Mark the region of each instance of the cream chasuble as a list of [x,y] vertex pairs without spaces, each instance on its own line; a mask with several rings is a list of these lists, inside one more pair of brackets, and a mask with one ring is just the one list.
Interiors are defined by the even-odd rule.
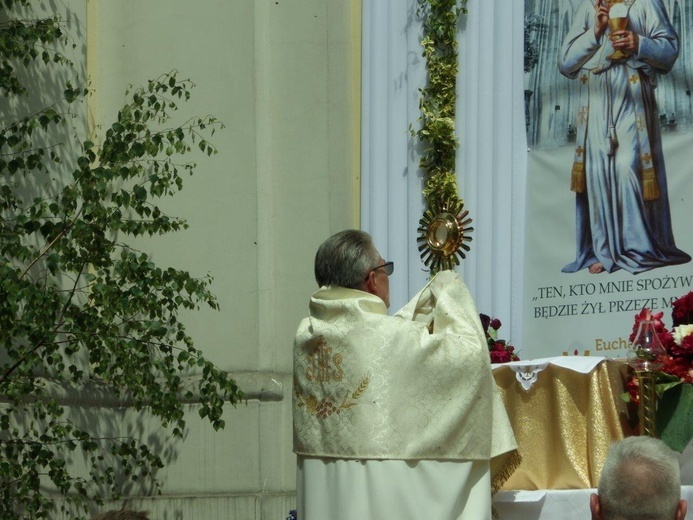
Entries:
[[394,316],[389,316],[381,298],[361,291],[336,287],[323,287],[311,298],[310,315],[299,327],[294,347],[294,452],[303,457],[349,459],[378,459],[463,461],[484,460],[514,450],[516,445],[509,422],[491,373],[489,355],[477,311],[467,288],[455,272],[445,271],[435,276],[419,294]]

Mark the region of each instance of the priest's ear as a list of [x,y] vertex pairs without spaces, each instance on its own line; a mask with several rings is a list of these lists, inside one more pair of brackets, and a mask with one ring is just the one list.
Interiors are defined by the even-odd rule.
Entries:
[[591,520],[602,520],[601,512],[601,508],[598,495],[593,492],[590,496],[590,500]]
[[374,295],[378,295],[377,288],[377,283],[375,278],[377,273],[374,271],[370,271],[364,283],[364,291]]
[[687,510],[687,501],[682,499],[683,500],[680,500],[676,511],[675,520],[684,520],[686,516]]

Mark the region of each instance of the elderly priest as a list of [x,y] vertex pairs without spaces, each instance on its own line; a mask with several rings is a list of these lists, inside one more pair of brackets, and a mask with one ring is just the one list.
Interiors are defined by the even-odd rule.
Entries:
[[463,281],[452,270],[439,273],[400,311],[389,317],[389,276],[393,271],[393,263],[384,261],[367,233],[349,229],[332,236],[321,245],[315,257],[315,276],[320,288],[310,300],[310,316],[301,322],[294,344],[294,450],[298,456],[297,483],[297,507],[299,520],[407,519],[474,520],[491,519],[491,491],[508,473],[516,461],[515,440],[491,373],[488,349],[475,306]]

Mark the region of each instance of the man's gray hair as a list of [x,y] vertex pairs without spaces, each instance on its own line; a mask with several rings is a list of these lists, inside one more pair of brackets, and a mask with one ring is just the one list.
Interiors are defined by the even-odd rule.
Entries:
[[314,270],[316,280],[319,286],[334,285],[356,289],[362,289],[369,272],[376,266],[379,259],[379,255],[373,243],[372,238],[368,233],[358,230],[345,230],[330,237],[320,246],[316,254]]
[[673,520],[681,495],[680,472],[678,460],[673,452],[660,440],[644,436],[634,436],[622,440],[611,445],[601,474],[598,489],[599,499],[604,519],[609,520]]

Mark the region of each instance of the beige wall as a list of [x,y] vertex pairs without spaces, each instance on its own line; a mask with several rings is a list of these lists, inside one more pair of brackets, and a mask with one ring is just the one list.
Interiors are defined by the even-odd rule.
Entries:
[[88,0],[88,72],[96,93],[90,104],[93,123],[107,126],[122,102],[128,84],[139,85],[174,68],[197,84],[191,102],[182,106],[179,117],[212,113],[227,125],[212,138],[220,153],[212,158],[197,157],[197,175],[187,179],[183,192],[165,204],[169,212],[186,218],[191,226],[184,232],[138,244],[153,253],[156,262],[214,276],[213,290],[220,300],[221,312],[204,311],[184,317],[198,347],[220,366],[235,373],[251,399],[228,412],[226,430],[217,434],[190,409],[188,438],[183,443],[164,444],[171,462],[163,473],[164,497],[132,502],[153,512],[152,518],[239,519],[284,519],[294,500],[294,457],[291,453],[291,340],[299,320],[306,314],[308,298],[315,288],[312,272],[313,253],[324,238],[342,228],[358,226],[359,155],[360,19],[359,0],[197,0]]

